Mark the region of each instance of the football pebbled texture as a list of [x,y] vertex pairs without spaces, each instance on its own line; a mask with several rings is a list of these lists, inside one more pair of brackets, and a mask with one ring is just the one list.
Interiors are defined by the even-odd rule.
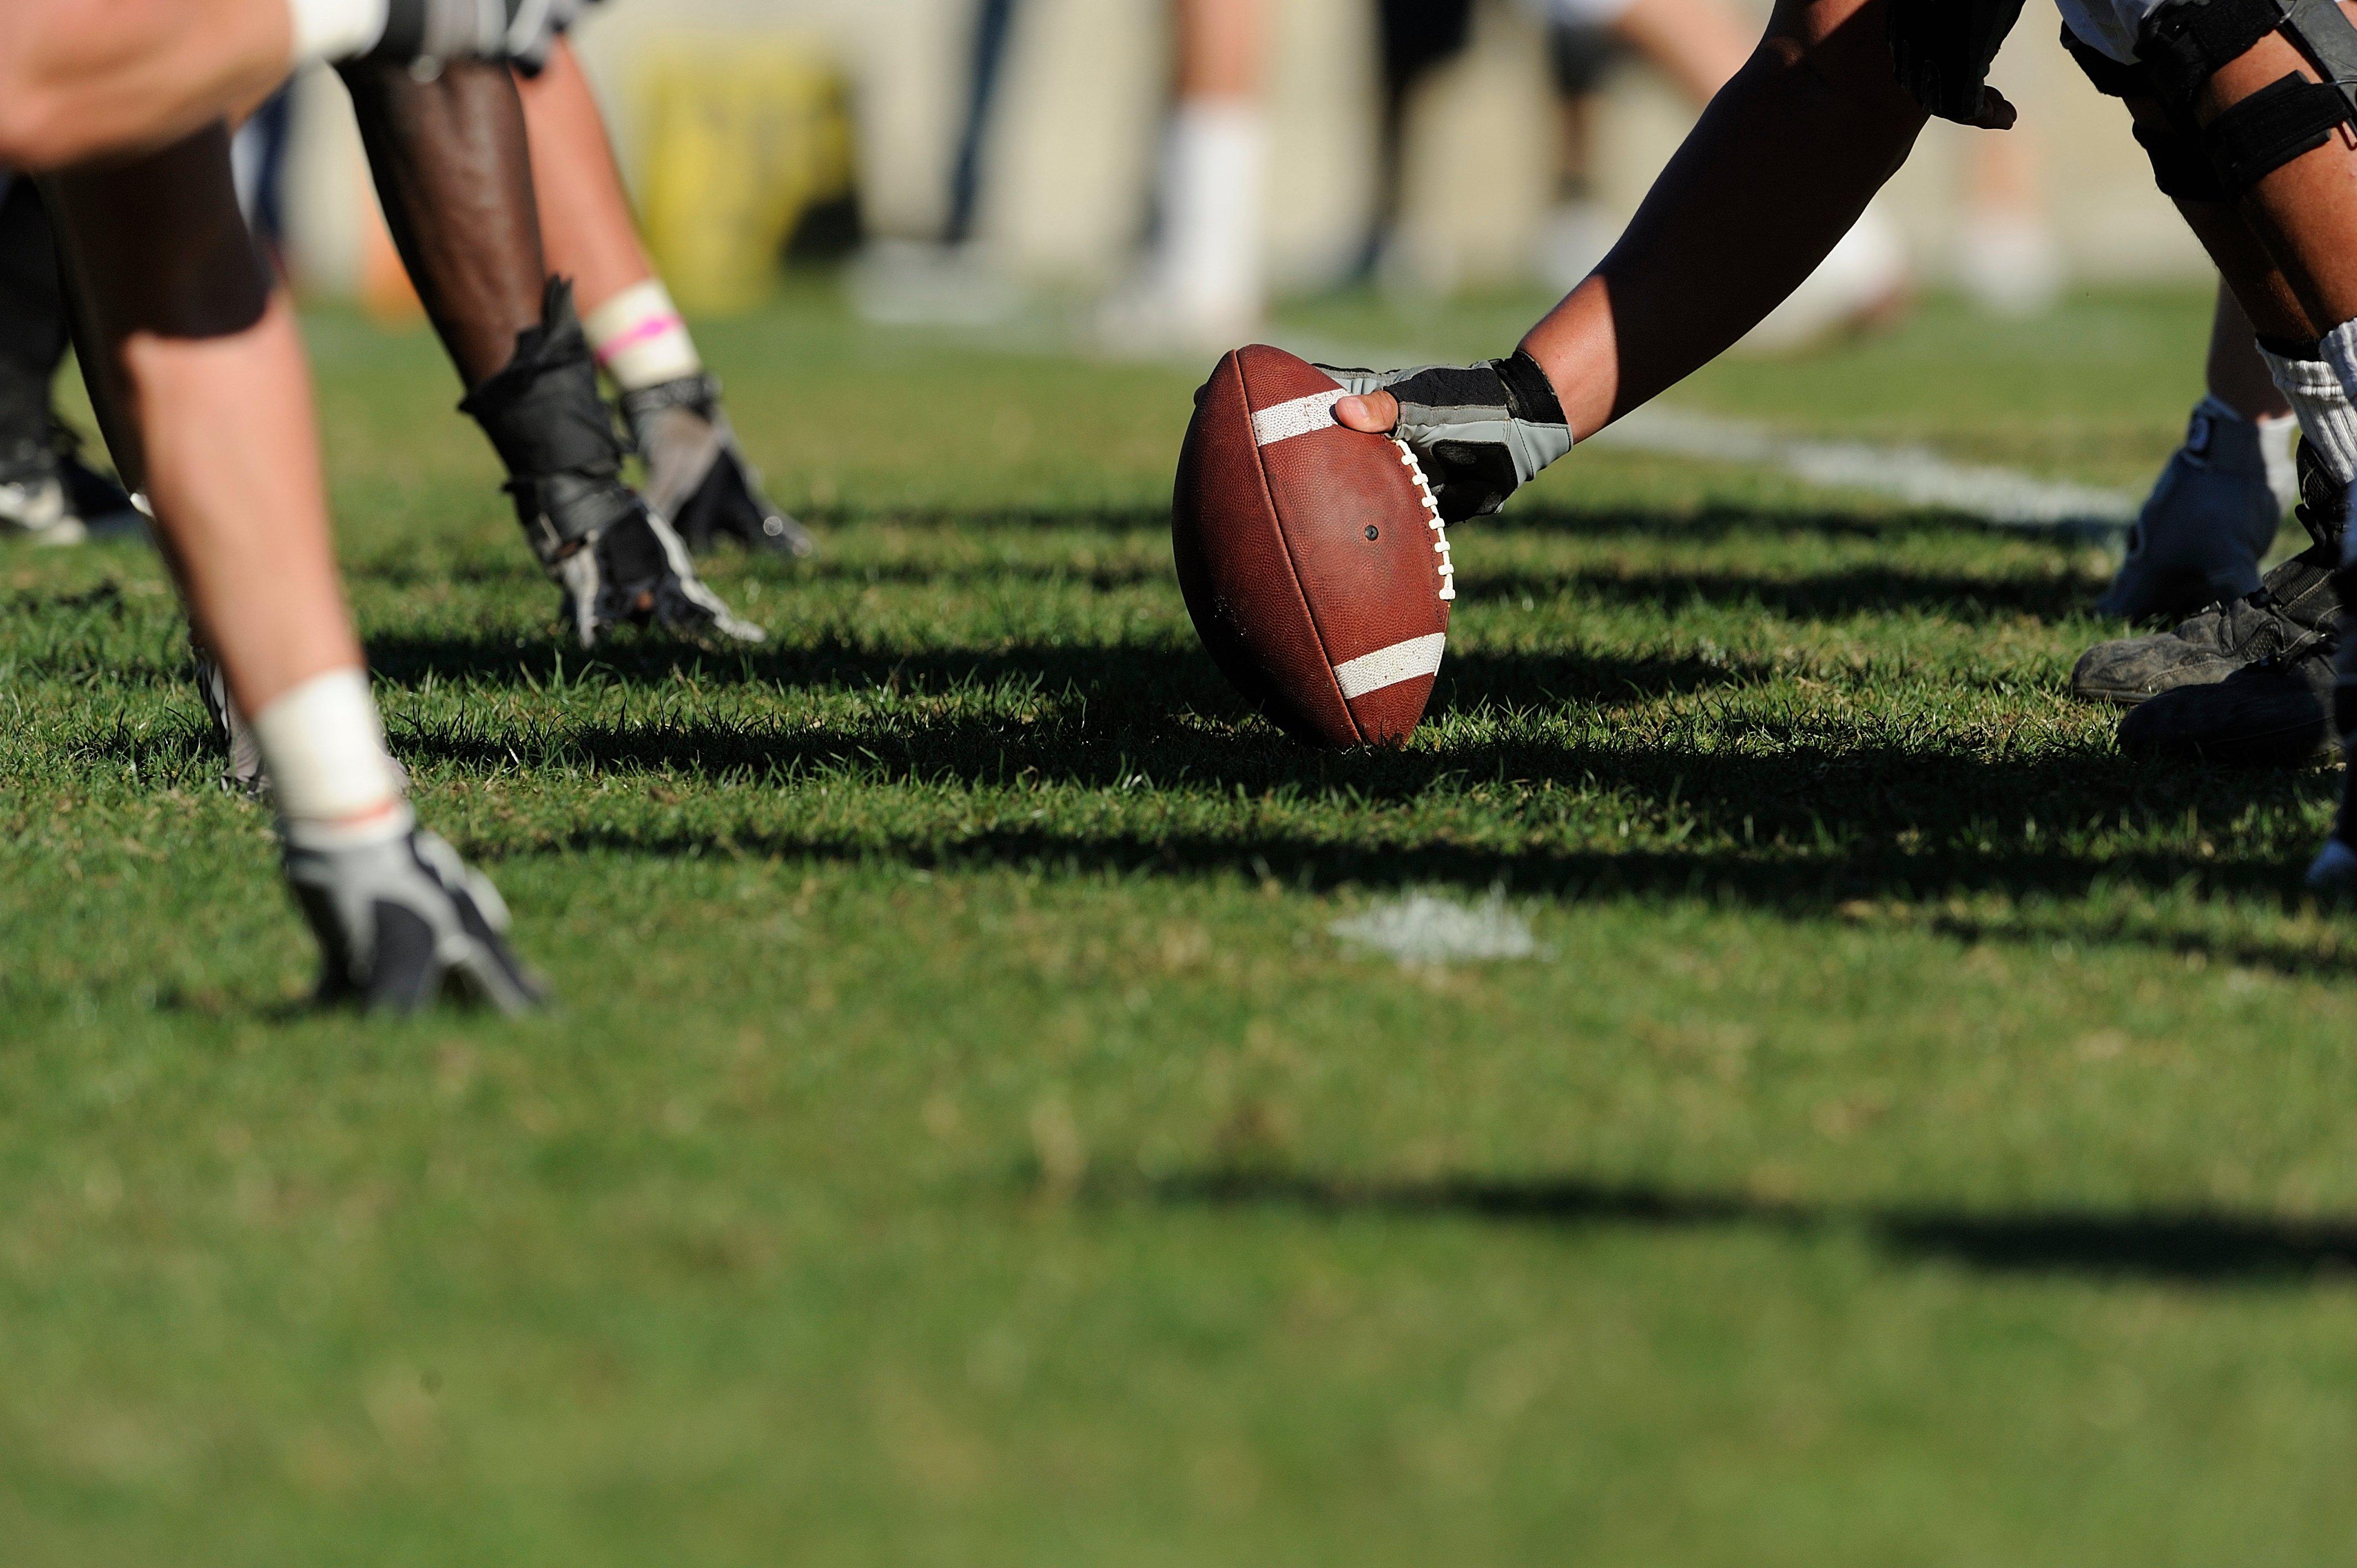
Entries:
[[1419,466],[1404,444],[1337,425],[1330,410],[1345,392],[1308,362],[1274,348],[1254,345],[1226,355],[1200,392],[1180,460],[1173,510],[1174,556],[1182,594],[1201,640],[1225,675],[1272,720],[1300,739],[1333,747],[1404,743],[1421,721],[1439,668],[1455,589],[1445,527]]

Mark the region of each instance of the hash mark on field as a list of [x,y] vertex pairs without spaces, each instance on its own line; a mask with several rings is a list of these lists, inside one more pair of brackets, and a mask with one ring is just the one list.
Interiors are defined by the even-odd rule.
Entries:
[[1494,892],[1479,904],[1469,906],[1427,893],[1418,893],[1380,904],[1362,914],[1335,921],[1329,929],[1340,940],[1388,954],[1403,965],[1527,959],[1541,955],[1529,924],[1508,907],[1502,894]]

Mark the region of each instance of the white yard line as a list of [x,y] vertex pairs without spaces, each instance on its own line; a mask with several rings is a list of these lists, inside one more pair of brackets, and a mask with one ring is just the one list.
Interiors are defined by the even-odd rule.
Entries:
[[1654,403],[1625,418],[1594,437],[1595,444],[1626,449],[1770,467],[1824,488],[1867,492],[1918,506],[1958,512],[1996,527],[2107,537],[2125,532],[2137,514],[2139,500],[2127,493],[2047,479],[2009,468],[1956,463],[1921,446],[1890,446],[1789,435],[1755,422]]

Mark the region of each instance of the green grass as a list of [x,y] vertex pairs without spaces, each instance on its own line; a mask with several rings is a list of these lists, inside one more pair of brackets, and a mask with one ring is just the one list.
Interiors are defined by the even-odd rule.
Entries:
[[[541,1018],[370,1024],[301,1010],[310,961],[256,812],[217,793],[162,575],[134,548],[0,556],[0,1557],[14,1564],[2307,1564],[2343,1559],[2357,1519],[2357,934],[2292,891],[2328,819],[2334,778],[2150,768],[2114,752],[2107,716],[2062,694],[2101,560],[1729,468],[1582,452],[1497,522],[1458,532],[1460,602],[1434,721],[1402,755],[1312,757],[1243,714],[1196,650],[1168,571],[1165,498],[1189,378],[863,331],[812,294],[705,335],[756,452],[829,537],[813,568],[720,564],[716,582],[776,637],[750,656],[566,650],[430,342],[313,323],[346,555],[393,731],[429,818],[498,875],[564,1004]],[[2198,374],[2201,298],[2093,297],[2037,326],[1996,329],[1939,304],[1899,336],[1794,366],[1719,368],[1681,399],[2130,486],[2169,450]],[[1406,969],[1337,939],[1334,924],[1413,889],[1478,902],[1497,890],[1542,945],[1529,960]],[[1501,299],[1416,323],[1350,301],[1304,314],[1316,331],[1443,349],[1500,347],[1531,302]]]

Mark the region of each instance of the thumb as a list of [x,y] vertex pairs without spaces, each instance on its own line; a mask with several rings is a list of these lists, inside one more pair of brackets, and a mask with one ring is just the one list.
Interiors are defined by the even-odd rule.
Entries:
[[2018,121],[2018,111],[1995,87],[1984,87],[1981,104],[1977,115],[1972,124],[1980,128],[2002,131],[2011,129]]
[[1370,434],[1387,435],[1395,428],[1399,418],[1399,405],[1391,392],[1379,391],[1361,396],[1346,396],[1336,403],[1333,412],[1337,423],[1347,428]]

